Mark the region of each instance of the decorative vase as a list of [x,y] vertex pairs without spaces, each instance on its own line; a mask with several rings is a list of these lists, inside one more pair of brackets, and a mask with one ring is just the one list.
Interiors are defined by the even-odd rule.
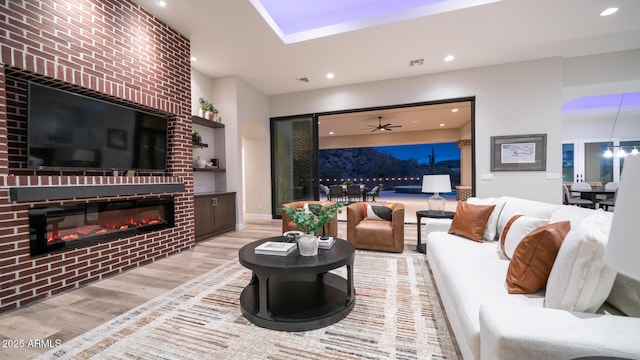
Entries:
[[299,251],[301,256],[313,256],[317,255],[318,251],[318,239],[315,235],[307,234],[303,234],[298,237],[297,243]]
[[206,164],[206,160],[200,156],[198,156],[195,163],[197,168],[205,168]]
[[204,115],[204,119],[205,117],[208,121],[209,120],[213,121],[215,116],[215,113],[211,111],[206,111]]

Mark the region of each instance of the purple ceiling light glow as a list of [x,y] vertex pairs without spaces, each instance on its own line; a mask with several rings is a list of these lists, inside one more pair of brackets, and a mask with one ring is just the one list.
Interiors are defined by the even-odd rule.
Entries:
[[[564,112],[568,112],[582,110],[592,109],[619,108],[623,93],[618,94],[611,94],[581,97],[564,104],[562,108]],[[640,92],[633,92],[629,93],[625,93],[622,107],[636,105],[640,105]]]
[[502,0],[333,0],[311,1],[287,0],[250,0],[256,9],[282,40],[286,44],[308,40],[384,24],[416,18],[500,1]]

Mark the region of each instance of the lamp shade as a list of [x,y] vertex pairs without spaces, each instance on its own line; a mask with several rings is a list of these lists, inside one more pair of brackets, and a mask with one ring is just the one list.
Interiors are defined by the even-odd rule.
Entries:
[[422,188],[421,193],[441,193],[451,192],[451,187],[449,174],[445,175],[423,175]]
[[637,235],[639,229],[637,212],[640,201],[640,157],[632,156],[625,159],[623,171],[615,203],[613,219],[608,241],[605,251],[604,258],[605,263],[617,271],[629,277],[640,280],[640,241]]

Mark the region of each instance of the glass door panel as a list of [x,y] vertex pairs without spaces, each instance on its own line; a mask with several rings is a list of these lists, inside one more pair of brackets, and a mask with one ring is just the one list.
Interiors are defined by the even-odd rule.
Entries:
[[562,175],[562,181],[566,183],[571,183],[575,181],[574,150],[575,145],[572,143],[563,143],[562,146],[562,160],[563,164]]
[[614,180],[614,159],[603,157],[603,154],[611,143],[607,142],[586,142],[584,145],[584,181],[591,183],[595,183],[599,182],[603,185]]
[[272,214],[274,218],[281,218],[281,205],[293,201],[318,199],[317,178],[318,174],[317,167],[317,154],[318,150],[317,137],[317,122],[315,115],[271,119],[272,189]]

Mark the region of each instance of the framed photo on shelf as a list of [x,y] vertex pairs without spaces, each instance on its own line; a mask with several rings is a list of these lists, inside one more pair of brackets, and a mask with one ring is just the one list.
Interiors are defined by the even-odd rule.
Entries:
[[546,171],[546,142],[547,134],[526,134],[528,135],[494,136],[491,137],[491,158],[490,171]]

